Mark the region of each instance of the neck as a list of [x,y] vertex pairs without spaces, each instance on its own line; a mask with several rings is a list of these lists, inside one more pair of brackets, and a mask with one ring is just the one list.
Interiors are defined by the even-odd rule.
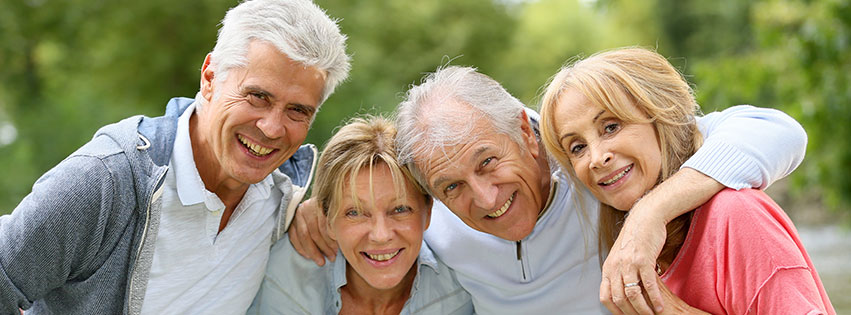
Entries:
[[205,187],[205,189],[216,194],[225,205],[225,209],[220,224],[219,231],[223,230],[236,207],[242,199],[249,186],[248,184],[240,183],[228,178],[222,170],[218,167],[213,167],[218,163],[210,149],[210,143],[202,135],[199,129],[203,127],[199,121],[197,114],[193,114],[190,118],[189,125],[189,133],[193,156],[198,172]]
[[347,284],[341,288],[343,303],[341,314],[396,314],[400,313],[406,301],[408,300],[417,270],[415,263],[401,281],[394,287],[387,289],[381,289],[373,287],[368,283],[348,264],[346,272]]

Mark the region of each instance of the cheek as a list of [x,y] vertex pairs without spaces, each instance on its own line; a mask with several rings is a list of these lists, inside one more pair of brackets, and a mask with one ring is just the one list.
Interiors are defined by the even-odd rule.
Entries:
[[572,166],[575,174],[578,179],[584,184],[589,187],[593,187],[597,183],[592,183],[592,179],[590,178],[590,174],[588,170],[588,163],[581,159],[576,160],[571,160]]

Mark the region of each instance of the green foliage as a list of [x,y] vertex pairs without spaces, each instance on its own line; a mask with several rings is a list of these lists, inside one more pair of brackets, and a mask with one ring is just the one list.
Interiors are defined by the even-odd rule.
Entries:
[[704,104],[723,107],[739,103],[750,103],[762,106],[773,106],[785,111],[797,119],[808,132],[809,140],[807,158],[793,177],[797,190],[821,191],[827,206],[837,209],[847,209],[851,204],[851,180],[847,176],[851,171],[851,149],[848,145],[851,129],[845,121],[851,120],[851,84],[847,75],[851,72],[851,3],[845,0],[809,1],[786,0],[769,0],[754,2],[747,20],[752,33],[742,35],[750,44],[744,45],[739,52],[728,52],[698,61],[694,69],[699,99]]
[[[851,204],[851,148],[847,144],[851,129],[844,121],[851,118],[851,90],[847,73],[851,73],[851,54],[849,50],[851,15],[849,0],[722,0],[712,1],[690,0],[501,0],[357,1],[339,0],[315,0],[333,16],[339,18],[354,62],[351,76],[323,106],[307,139],[321,146],[342,121],[360,112],[391,112],[411,84],[419,82],[423,74],[445,64],[472,65],[503,83],[509,91],[533,108],[545,82],[570,58],[622,46],[638,45],[657,49],[679,67],[696,87],[699,101],[707,112],[743,103],[782,109],[800,121],[808,132],[810,141],[805,163],[793,176],[798,190],[811,189],[823,192],[828,203],[839,208]],[[194,96],[198,88],[200,66],[206,53],[213,47],[219,21],[236,0],[165,1],[25,0],[0,2],[0,128],[0,213],[8,213],[29,190],[36,178],[88,140],[99,127],[134,114],[159,115],[170,96]],[[18,132],[13,143],[4,145],[3,138],[10,122]]]

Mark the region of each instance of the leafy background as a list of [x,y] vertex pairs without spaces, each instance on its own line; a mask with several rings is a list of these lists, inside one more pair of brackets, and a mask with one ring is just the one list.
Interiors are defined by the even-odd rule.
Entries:
[[[441,64],[473,65],[503,83],[510,92],[535,109],[544,82],[570,57],[633,44],[656,49],[678,67],[694,85],[705,113],[740,103],[781,109],[797,119],[808,132],[807,158],[794,174],[768,189],[798,225],[815,227],[815,231],[828,230],[839,242],[826,245],[825,251],[851,253],[847,227],[851,221],[851,126],[846,122],[851,120],[851,0],[641,0],[461,0],[383,1],[316,0],[318,4],[339,19],[354,60],[350,79],[325,103],[307,139],[320,146],[346,118],[363,113],[391,112],[409,86]],[[170,96],[194,96],[199,86],[199,70],[205,54],[212,49],[220,18],[237,0],[204,0],[190,1],[23,0],[0,2],[0,214],[11,212],[39,176],[87,141],[100,126],[133,114],[160,115]],[[837,310],[851,310],[851,300],[837,294],[851,289],[851,274],[828,275],[819,267]],[[832,257],[840,270],[851,256]]]

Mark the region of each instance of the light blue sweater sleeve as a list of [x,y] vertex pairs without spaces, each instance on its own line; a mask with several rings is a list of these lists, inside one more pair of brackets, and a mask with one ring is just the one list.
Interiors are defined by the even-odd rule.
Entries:
[[738,105],[719,112],[714,112],[697,119],[698,125],[704,137],[704,145],[681,167],[689,167],[709,176],[725,186],[735,189],[750,188],[764,189],[775,181],[786,176],[799,166],[805,155],[807,140],[806,132],[796,120],[781,111],[768,108],[761,108],[748,105]]

